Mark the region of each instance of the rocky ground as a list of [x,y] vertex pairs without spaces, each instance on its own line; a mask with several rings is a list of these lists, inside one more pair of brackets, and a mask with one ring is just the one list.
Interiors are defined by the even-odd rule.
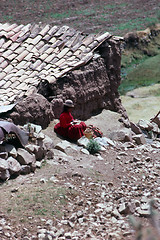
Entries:
[[[41,163],[41,168],[28,175],[21,175],[15,179],[11,179],[0,185],[0,239],[4,240],[11,239],[25,240],[68,239],[93,239],[97,240],[104,239],[114,239],[118,240],[127,239],[159,239],[159,226],[160,220],[159,216],[160,206],[160,189],[159,185],[160,181],[159,142],[150,140],[145,144],[137,145],[133,142],[128,142],[122,143],[118,141],[112,141],[98,154],[92,155],[87,152],[85,148],[74,143],[70,143],[61,139],[55,135],[53,128],[55,121],[43,132],[53,139],[54,143],[54,148],[49,151],[47,157]],[[88,120],[87,124],[94,123],[99,125],[103,131],[105,136],[109,136],[113,130],[121,129],[122,125],[118,120],[120,115],[107,111]],[[137,238],[142,234],[143,238]]]

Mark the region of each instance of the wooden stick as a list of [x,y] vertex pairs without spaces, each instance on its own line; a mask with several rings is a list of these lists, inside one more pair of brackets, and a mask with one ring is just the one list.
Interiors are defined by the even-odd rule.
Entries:
[[159,111],[154,118],[151,119],[150,122],[153,122],[156,117],[160,114],[160,111]]

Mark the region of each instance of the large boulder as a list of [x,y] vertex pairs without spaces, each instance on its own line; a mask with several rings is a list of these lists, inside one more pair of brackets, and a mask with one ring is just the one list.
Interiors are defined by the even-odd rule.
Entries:
[[31,162],[36,162],[35,155],[33,154],[31,154],[27,151],[25,149],[19,148],[17,151],[17,158],[18,162],[22,165],[27,165],[33,163]]
[[54,119],[54,113],[52,108],[52,104],[44,97],[41,95],[37,93],[35,93],[23,99],[22,101],[18,102],[14,108],[14,111],[9,115],[7,116],[10,116],[15,124],[23,125],[28,122],[33,122],[40,125],[44,128],[46,128],[50,122],[50,121]]

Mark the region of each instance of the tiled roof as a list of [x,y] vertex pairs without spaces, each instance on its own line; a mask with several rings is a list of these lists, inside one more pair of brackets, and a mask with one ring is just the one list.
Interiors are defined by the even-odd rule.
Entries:
[[49,83],[53,83],[58,78],[70,71],[87,63],[93,56],[94,50],[104,41],[112,36],[107,32],[101,35],[91,35],[85,36],[80,32],[73,29],[67,26],[60,27],[47,25],[43,26],[27,24],[26,26],[22,25],[11,24],[5,23],[7,24],[0,24],[0,105],[6,105],[14,102],[19,98],[25,95],[33,86],[37,86],[40,81],[46,79]]

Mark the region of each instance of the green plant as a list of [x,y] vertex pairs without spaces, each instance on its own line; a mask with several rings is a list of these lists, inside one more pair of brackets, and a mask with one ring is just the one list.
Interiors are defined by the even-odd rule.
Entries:
[[90,139],[88,145],[87,143],[86,149],[92,154],[98,153],[99,152],[101,148],[99,144],[98,145],[98,141],[97,143],[94,139]]

